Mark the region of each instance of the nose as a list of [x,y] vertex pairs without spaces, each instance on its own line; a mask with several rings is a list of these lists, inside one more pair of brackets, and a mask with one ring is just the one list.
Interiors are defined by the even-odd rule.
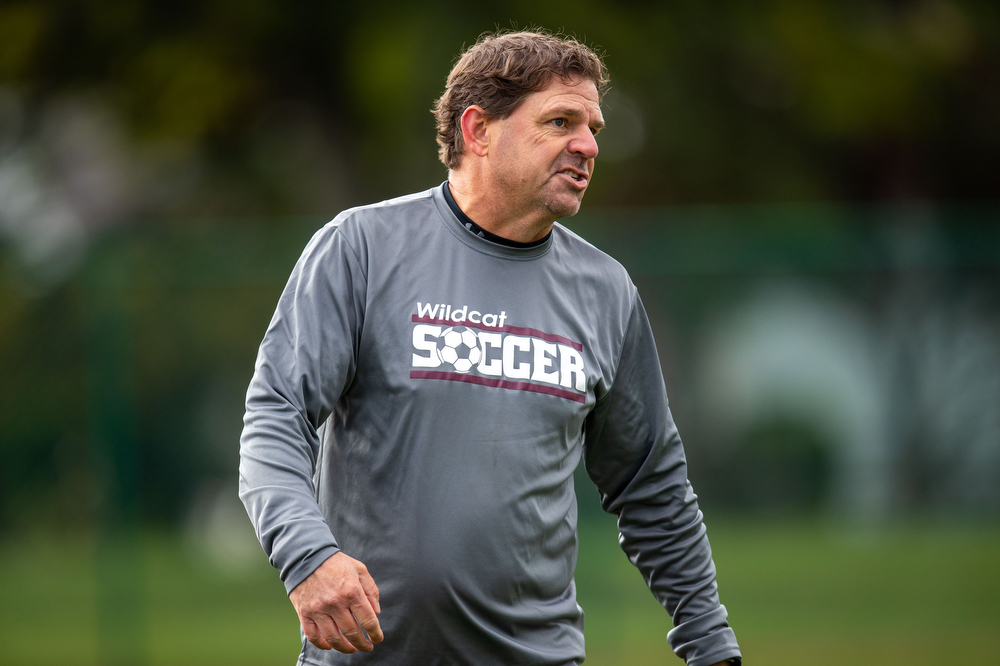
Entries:
[[596,157],[599,151],[595,136],[589,127],[581,127],[574,138],[569,147],[570,152],[576,153],[587,159],[592,159]]

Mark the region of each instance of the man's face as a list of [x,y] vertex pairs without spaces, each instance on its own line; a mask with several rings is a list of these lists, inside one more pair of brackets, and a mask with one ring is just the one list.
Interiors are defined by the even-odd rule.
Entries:
[[489,160],[494,179],[501,187],[505,198],[515,214],[541,215],[552,220],[573,215],[579,210],[583,196],[592,175],[598,148],[595,135],[604,126],[597,89],[592,80],[576,79],[566,83],[555,77],[545,89],[528,95],[509,117],[494,122],[498,130],[495,143],[491,141]]

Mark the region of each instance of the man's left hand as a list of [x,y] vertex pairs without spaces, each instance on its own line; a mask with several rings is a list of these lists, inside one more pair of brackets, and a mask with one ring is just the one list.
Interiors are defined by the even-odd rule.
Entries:
[[292,590],[289,596],[299,616],[303,631],[310,642],[318,648],[325,650],[334,649],[340,652],[352,653],[358,650],[369,652],[374,648],[373,644],[383,641],[383,635],[376,616],[380,613],[378,589],[364,564],[348,556],[341,551],[329,558],[307,578]]

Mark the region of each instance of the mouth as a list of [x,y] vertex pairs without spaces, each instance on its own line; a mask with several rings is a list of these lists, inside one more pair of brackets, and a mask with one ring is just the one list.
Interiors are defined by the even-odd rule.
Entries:
[[582,189],[586,187],[588,183],[589,177],[585,172],[570,168],[566,168],[557,172],[558,175],[564,175],[568,177],[576,187]]

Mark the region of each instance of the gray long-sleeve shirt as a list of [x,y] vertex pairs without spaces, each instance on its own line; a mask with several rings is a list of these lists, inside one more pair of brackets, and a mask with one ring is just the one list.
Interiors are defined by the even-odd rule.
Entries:
[[313,236],[294,269],[262,343],[249,391],[241,446],[240,493],[263,546],[289,592],[338,549],[365,563],[380,588],[384,641],[368,654],[323,653],[304,641],[300,664],[567,664],[584,660],[582,611],[576,602],[573,578],[577,554],[577,510],[572,474],[582,456],[607,510],[618,515],[622,547],[675,621],[668,642],[692,666],[705,666],[741,654],[717,594],[714,566],[701,514],[687,477],[684,452],[670,413],[650,327],[632,281],[619,264],[557,223],[548,241],[532,248],[510,248],[478,237],[461,225],[438,189],[346,211]]

